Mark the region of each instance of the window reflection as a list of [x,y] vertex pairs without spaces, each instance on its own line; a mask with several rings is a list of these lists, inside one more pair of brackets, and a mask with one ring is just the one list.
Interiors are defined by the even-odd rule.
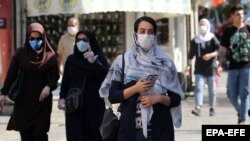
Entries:
[[157,26],[157,30],[158,28],[157,33],[157,41],[159,45],[165,45],[165,46],[167,45],[169,41],[169,37],[168,24],[168,20],[167,18],[164,18],[156,20]]

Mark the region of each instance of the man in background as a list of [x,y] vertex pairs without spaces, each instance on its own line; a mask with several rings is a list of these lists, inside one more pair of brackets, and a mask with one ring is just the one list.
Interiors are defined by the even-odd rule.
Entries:
[[77,18],[73,17],[72,17],[68,19],[67,24],[67,33],[66,33],[63,35],[61,37],[59,41],[57,51],[58,59],[58,63],[60,68],[60,72],[61,76],[62,76],[64,69],[64,65],[66,60],[69,55],[73,53],[74,46],[75,42],[75,38],[77,31],[78,33],[79,27],[79,22]]
[[238,124],[243,125],[248,118],[249,100],[249,90],[250,56],[250,33],[244,21],[244,9],[242,5],[237,5],[231,8],[232,26],[227,27],[223,33],[221,39],[221,46],[219,52],[219,64],[216,72],[220,75],[222,72],[222,68],[221,66],[223,58],[227,53],[228,64],[228,68],[227,73],[228,71],[227,86],[227,94],[231,103],[235,109],[237,113],[238,119]]

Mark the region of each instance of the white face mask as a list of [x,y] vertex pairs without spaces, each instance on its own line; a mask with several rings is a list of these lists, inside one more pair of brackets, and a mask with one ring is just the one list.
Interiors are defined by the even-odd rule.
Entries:
[[155,41],[155,35],[141,34],[137,34],[138,42],[140,46],[144,49],[149,50],[153,45]]
[[77,27],[68,26],[68,28],[67,29],[69,34],[72,35],[76,35],[76,34],[78,31]]
[[205,34],[206,33],[208,29],[207,30],[207,26],[200,26],[199,29],[200,34]]

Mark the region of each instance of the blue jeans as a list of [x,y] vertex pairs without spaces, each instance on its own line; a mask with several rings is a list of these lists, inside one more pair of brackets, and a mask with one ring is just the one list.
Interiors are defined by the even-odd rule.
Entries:
[[240,120],[246,120],[248,117],[249,99],[249,74],[250,68],[246,67],[248,68],[242,68],[238,69],[228,70],[227,89],[227,94],[231,103],[240,116]]
[[206,77],[204,76],[199,74],[195,74],[195,100],[196,106],[200,105],[199,106],[203,105],[203,97],[205,82],[206,82],[208,86],[209,98],[209,106],[212,107],[215,105],[216,101],[216,92],[215,88],[216,90],[215,76],[213,76],[215,75]]

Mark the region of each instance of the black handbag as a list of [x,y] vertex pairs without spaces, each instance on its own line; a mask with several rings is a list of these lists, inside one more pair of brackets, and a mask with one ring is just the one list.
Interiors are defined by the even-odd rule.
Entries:
[[19,67],[18,72],[18,74],[16,78],[13,82],[10,87],[8,96],[10,100],[13,100],[11,101],[16,102],[20,100],[22,95],[23,89],[24,78],[24,74],[23,70]]
[[115,115],[111,107],[107,108],[106,108],[102,122],[102,123],[99,129],[103,140],[106,141],[114,141],[116,140],[119,124],[119,120],[117,116],[118,115]]
[[83,84],[81,88],[82,89],[76,88],[72,88],[68,91],[65,101],[66,113],[71,114],[77,112],[75,111],[79,111],[82,107],[83,103],[82,96],[82,92],[84,88],[86,79],[84,79]]
[[[112,105],[109,101],[108,98],[104,98],[106,110],[105,110],[103,119],[100,127],[99,130],[103,140],[106,141],[116,141],[119,125],[119,120],[117,116],[113,111],[112,109]],[[122,72],[121,76],[122,86],[123,88],[124,78],[124,62],[125,64],[124,57],[124,53],[122,56]],[[117,112],[121,112],[121,103],[118,107]]]

